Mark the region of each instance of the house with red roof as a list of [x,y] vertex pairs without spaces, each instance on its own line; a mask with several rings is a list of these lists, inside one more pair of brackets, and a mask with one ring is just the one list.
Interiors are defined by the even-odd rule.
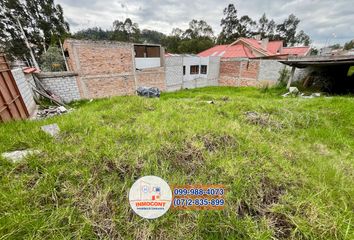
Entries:
[[290,57],[295,57],[306,56],[310,54],[310,47],[306,46],[302,47],[283,47],[283,41],[270,41],[266,39],[259,40],[250,38],[239,38],[234,42],[230,44],[226,45],[217,45],[198,54],[199,57],[219,56],[225,58],[244,58],[253,59],[257,58],[276,59],[287,59]]

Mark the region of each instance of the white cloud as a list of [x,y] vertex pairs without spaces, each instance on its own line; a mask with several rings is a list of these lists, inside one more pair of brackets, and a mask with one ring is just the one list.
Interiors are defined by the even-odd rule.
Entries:
[[[202,19],[208,22],[212,27],[217,35],[220,31],[220,21],[223,16],[223,9],[230,3],[229,1],[211,0],[207,1],[203,0],[123,0],[74,0],[57,0],[56,2],[62,5],[66,19],[69,21],[72,31],[77,31],[85,28],[97,26],[107,29],[111,28],[113,21],[117,19],[123,20],[129,16],[133,21],[138,23],[141,29],[146,28],[160,31],[168,35],[175,26],[183,29],[187,28],[189,21],[193,19]],[[354,38],[354,12],[352,0],[271,0],[250,0],[246,1],[232,1],[238,10],[239,16],[247,14],[254,19],[258,19],[265,12],[268,18],[273,18],[276,22],[280,22],[286,18],[289,14],[294,13],[301,21],[299,28],[303,30],[310,35],[315,45],[319,46],[324,45],[327,41],[343,43]],[[333,38],[332,33],[336,33],[336,38]]]

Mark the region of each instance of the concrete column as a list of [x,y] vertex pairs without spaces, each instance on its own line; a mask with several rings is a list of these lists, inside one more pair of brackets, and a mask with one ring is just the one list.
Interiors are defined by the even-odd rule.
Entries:
[[292,68],[290,77],[287,85],[287,89],[289,89],[291,84],[293,80],[296,67],[294,65]]

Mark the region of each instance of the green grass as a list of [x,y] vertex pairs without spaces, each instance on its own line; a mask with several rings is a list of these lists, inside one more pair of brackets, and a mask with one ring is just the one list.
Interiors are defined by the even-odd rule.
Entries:
[[[38,121],[19,121],[0,125],[0,152],[28,148],[41,150],[40,156],[31,156],[19,163],[12,163],[0,158],[0,239],[92,239],[96,238],[117,239],[305,239],[354,239],[354,98],[337,96],[329,98],[302,99],[298,98],[282,98],[283,89],[269,89],[210,87],[163,94],[160,99],[149,99],[133,96],[73,103],[77,110],[69,114]],[[156,220],[144,220],[132,212],[127,199],[129,188],[137,178],[146,175],[158,175],[171,184],[225,184],[228,190],[225,209],[221,211],[171,211]],[[40,131],[40,126],[56,122],[62,130],[57,140]],[[245,112],[256,112],[256,118],[250,118]],[[216,104],[207,104],[212,99]]]

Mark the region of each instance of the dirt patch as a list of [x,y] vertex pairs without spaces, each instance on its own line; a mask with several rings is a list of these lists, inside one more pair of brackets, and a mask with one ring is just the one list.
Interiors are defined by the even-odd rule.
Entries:
[[111,191],[103,192],[97,191],[87,203],[81,205],[82,210],[83,210],[86,217],[92,225],[94,232],[99,239],[109,238],[110,239],[116,239],[120,237],[113,220],[116,206],[115,205],[116,199],[113,195]]
[[189,175],[195,173],[200,167],[204,165],[205,161],[205,152],[214,152],[218,151],[225,150],[230,147],[237,147],[237,141],[233,136],[225,134],[223,135],[211,134],[207,134],[203,135],[199,134],[199,135],[194,136],[187,140],[185,140],[182,146],[178,146],[171,144],[166,145],[160,150],[158,154],[160,158],[168,160],[174,168],[178,168],[182,169]]
[[295,226],[291,221],[285,214],[272,212],[267,214],[267,219],[269,220],[270,224],[274,231],[274,235],[276,239],[289,239],[293,230],[295,227]]
[[267,207],[271,206],[270,205],[278,203],[280,199],[281,195],[283,195],[285,192],[285,188],[284,186],[275,184],[275,183],[268,178],[267,177],[263,177],[261,181],[261,194],[260,194],[262,197],[262,206]]
[[292,231],[295,227],[287,216],[281,213],[277,213],[273,212],[271,208],[275,204],[279,203],[281,196],[286,192],[285,186],[276,184],[270,179],[265,177],[260,180],[260,186],[258,190],[255,198],[252,198],[247,202],[244,200],[239,201],[237,207],[237,212],[240,217],[250,216],[256,219],[259,219],[264,217],[268,220],[269,224],[274,230],[274,235],[276,239],[285,239],[290,237]]
[[225,102],[226,102],[230,100],[231,99],[227,96],[224,96],[220,99]]
[[318,144],[314,144],[314,147],[313,145],[315,151],[319,153],[321,155],[326,156],[330,155],[330,152],[327,146],[326,145],[317,143]]
[[32,176],[26,183],[26,187],[27,189],[31,189],[35,188],[35,187],[39,181],[40,179],[40,178],[39,174]]
[[245,201],[243,200],[242,200],[238,203],[237,208],[237,214],[241,217],[250,216],[255,217],[259,217],[263,215],[255,208],[251,207],[251,205]]
[[207,135],[199,135],[194,138],[203,142],[205,149],[209,151],[210,152],[214,152],[218,150],[224,150],[228,147],[237,147],[237,142],[235,138],[233,136],[225,134],[226,135],[205,134]]
[[134,179],[136,176],[140,176],[141,171],[143,167],[143,162],[141,161],[136,162],[138,163],[129,163],[122,161],[115,161],[106,157],[105,157],[101,160],[103,160],[103,164],[100,166],[103,166],[105,172],[118,174],[118,175],[122,181],[123,180],[128,176],[128,177],[133,176]]
[[249,111],[244,113],[247,121],[248,122],[251,124],[256,125],[263,127],[270,127],[278,129],[280,129],[284,127],[283,124],[276,121],[272,119],[271,118],[270,114],[254,112],[255,111]]
[[188,141],[181,147],[177,147],[170,145],[169,145],[165,147],[160,151],[159,155],[163,158],[170,161],[172,166],[175,168],[179,168],[184,170],[188,175],[195,173],[198,168],[203,165],[205,159],[201,148],[199,148],[192,143],[194,142]]

